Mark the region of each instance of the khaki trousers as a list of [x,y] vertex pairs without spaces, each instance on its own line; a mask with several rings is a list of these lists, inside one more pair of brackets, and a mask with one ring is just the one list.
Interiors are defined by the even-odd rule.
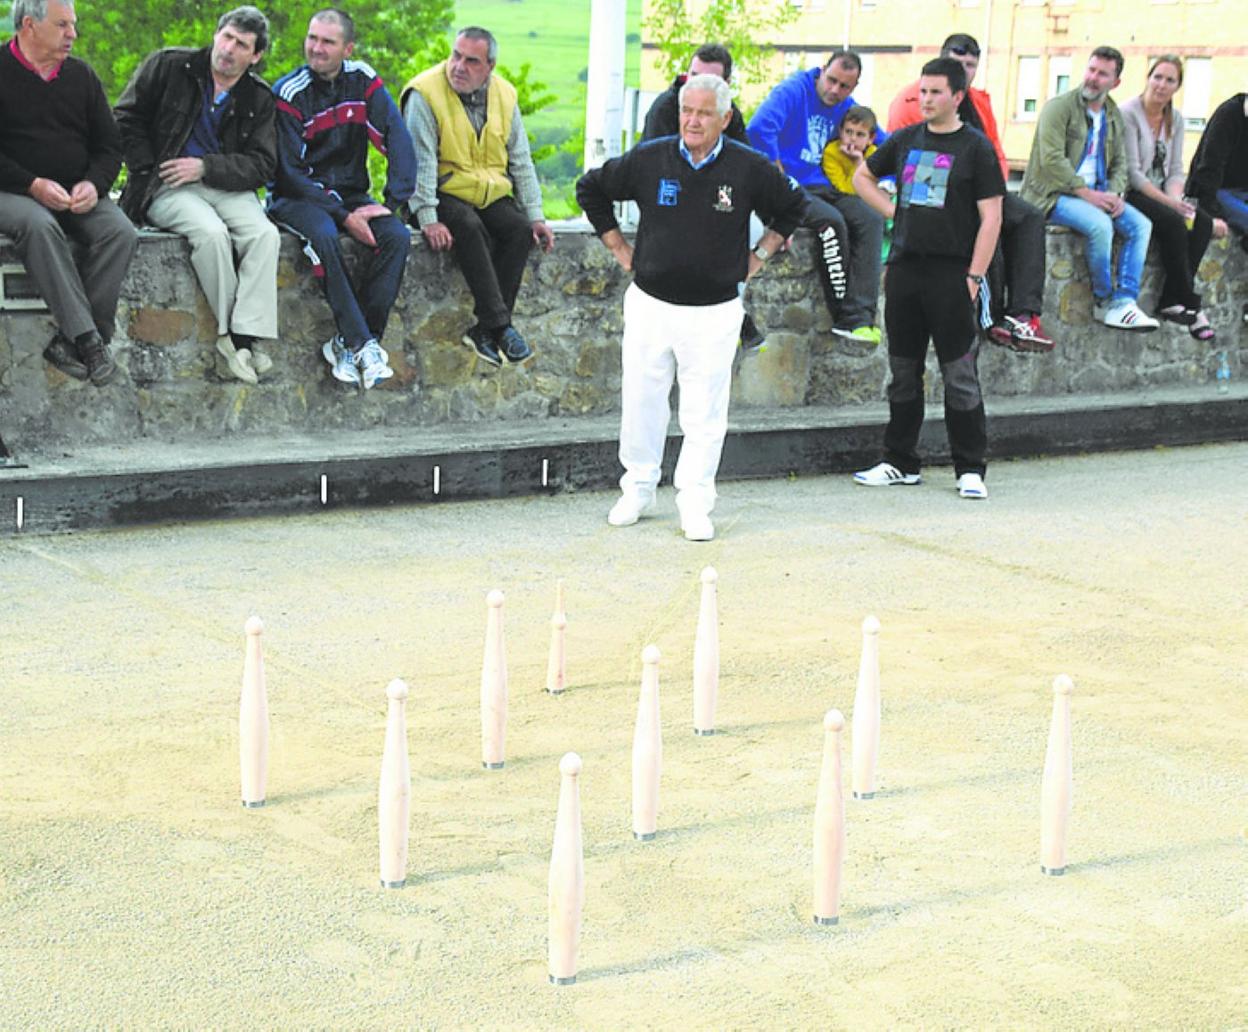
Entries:
[[226,192],[196,182],[173,188],[160,186],[148,208],[147,218],[152,224],[186,237],[191,247],[191,261],[217,322],[218,336],[233,332],[259,338],[273,339],[278,336],[276,276],[280,241],[277,227],[268,220],[255,193],[242,191]]

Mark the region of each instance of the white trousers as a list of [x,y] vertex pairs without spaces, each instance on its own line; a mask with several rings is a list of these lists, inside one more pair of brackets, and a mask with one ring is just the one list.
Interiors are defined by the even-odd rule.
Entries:
[[680,386],[678,417],[683,440],[674,478],[680,512],[711,513],[716,499],[715,480],[727,426],[732,365],[738,346],[744,306],[739,298],[711,306],[679,306],[660,301],[631,284],[624,295],[624,329],[622,345],[622,405],[619,457],[625,471],[620,483],[623,492],[649,496],[657,488],[670,415],[669,397],[674,378]]
[[[259,338],[274,339],[278,335],[276,278],[280,241],[277,227],[267,218],[254,192],[226,192],[196,182],[174,188],[159,186],[146,215],[154,225],[186,237],[191,247],[191,261],[217,322],[217,335],[222,336],[232,331]],[[235,265],[235,251],[238,255],[237,271]]]

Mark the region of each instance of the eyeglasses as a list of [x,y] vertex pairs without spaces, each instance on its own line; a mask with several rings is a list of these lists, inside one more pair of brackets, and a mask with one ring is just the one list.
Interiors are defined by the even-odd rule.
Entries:
[[948,53],[960,57],[969,55],[978,58],[980,55],[980,50],[970,47],[958,45],[959,46],[952,46],[948,48]]

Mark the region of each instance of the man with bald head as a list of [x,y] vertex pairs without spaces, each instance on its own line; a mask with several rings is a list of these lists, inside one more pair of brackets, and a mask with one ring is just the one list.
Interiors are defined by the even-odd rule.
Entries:
[[473,296],[476,321],[461,338],[484,361],[493,366],[524,363],[534,352],[511,320],[529,252],[536,243],[549,252],[555,243],[553,233],[543,218],[542,199],[515,88],[494,71],[499,47],[492,33],[474,25],[458,32],[449,59],[410,79],[401,96],[402,109],[417,150],[417,180],[409,209],[428,245],[435,251],[452,250]]
[[[115,378],[117,368],[109,352],[121,283],[137,245],[136,229],[107,195],[123,160],[120,135],[99,79],[89,66],[70,55],[78,29],[73,3],[60,0],[15,0],[12,8],[16,35],[0,52],[0,231],[14,240],[17,251],[57,324],[57,333],[44,352],[45,359],[69,376],[101,386]],[[72,245],[81,245],[76,257]]]

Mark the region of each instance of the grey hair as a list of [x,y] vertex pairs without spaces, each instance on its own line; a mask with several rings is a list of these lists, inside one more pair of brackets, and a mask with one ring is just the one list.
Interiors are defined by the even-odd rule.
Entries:
[[254,34],[255,39],[254,52],[258,54],[263,52],[268,48],[269,24],[267,17],[254,6],[241,6],[221,15],[217,25],[217,32],[229,25],[241,32]]
[[[47,17],[47,0],[12,0],[12,17],[15,30],[20,30],[25,17],[30,16],[34,22],[41,22]],[[73,9],[74,5],[73,0],[60,0],[64,6]]]
[[496,39],[490,31],[479,26],[469,26],[459,30],[456,34],[456,39],[462,37],[479,41],[484,40],[487,44],[487,60],[492,66],[496,63],[498,55],[498,44]]
[[731,109],[732,101],[730,88],[724,80],[718,76],[710,74],[700,74],[688,78],[679,91],[679,101],[682,105],[686,94],[689,90],[702,90],[715,94],[717,114],[721,116],[728,113]]

